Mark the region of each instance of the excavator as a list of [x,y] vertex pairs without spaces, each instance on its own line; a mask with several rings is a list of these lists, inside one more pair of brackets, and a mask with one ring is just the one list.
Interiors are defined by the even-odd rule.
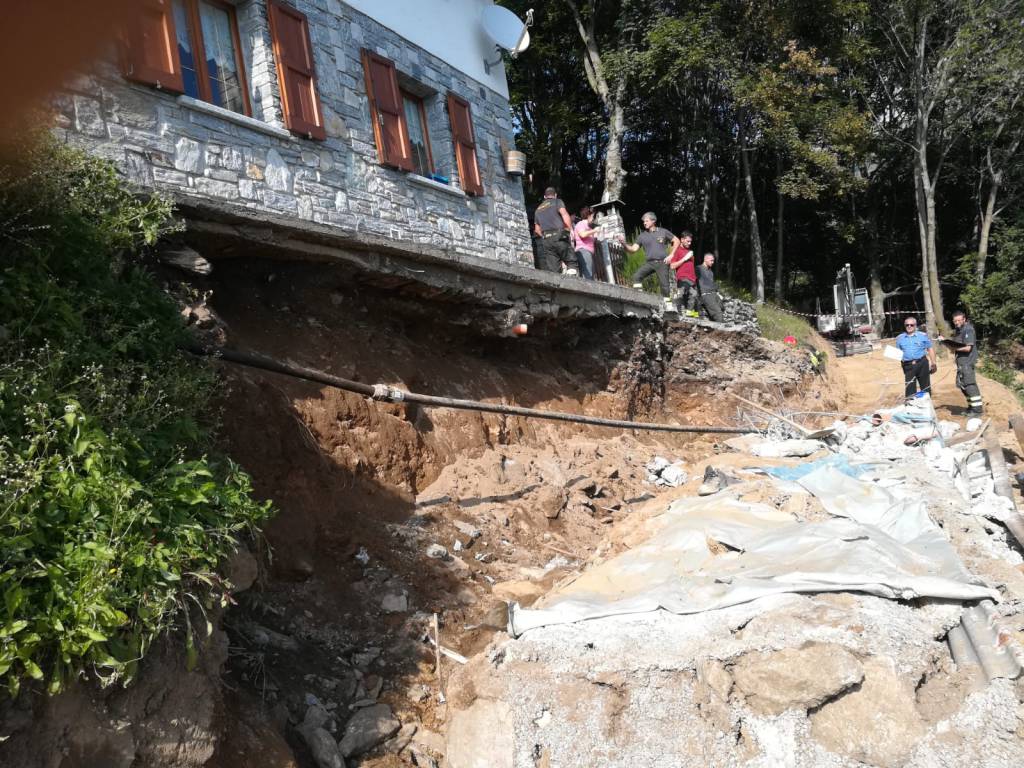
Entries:
[[833,288],[834,312],[830,314],[822,313],[821,299],[817,299],[816,322],[818,331],[831,342],[838,356],[848,356],[872,351],[873,321],[867,289],[855,287],[852,269],[848,263],[838,271]]

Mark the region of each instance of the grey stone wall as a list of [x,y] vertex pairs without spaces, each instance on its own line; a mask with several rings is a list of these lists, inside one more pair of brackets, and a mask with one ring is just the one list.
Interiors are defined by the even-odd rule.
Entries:
[[[501,262],[533,264],[521,182],[503,171],[503,150],[514,147],[508,100],[338,0],[295,0],[295,6],[308,16],[327,134],[323,143],[293,136],[285,132],[265,0],[244,0],[236,6],[254,120],[232,119],[193,101],[125,80],[119,72],[115,50],[89,73],[74,77],[54,100],[57,132],[68,142],[115,161],[133,183],[199,199],[206,198],[333,226],[348,232],[367,232],[403,242],[424,243]],[[365,47],[395,61],[402,81],[424,97],[435,171],[454,181],[449,188],[379,165],[359,50]],[[449,89],[471,103],[484,196],[468,197],[459,190],[445,97]]]

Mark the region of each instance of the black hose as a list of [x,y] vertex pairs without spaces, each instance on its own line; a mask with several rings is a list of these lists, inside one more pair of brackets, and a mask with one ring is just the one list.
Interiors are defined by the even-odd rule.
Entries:
[[220,350],[209,352],[193,348],[189,352],[201,355],[207,355],[237,364],[278,373],[305,380],[338,388],[378,400],[392,402],[409,402],[428,407],[457,409],[594,425],[606,427],[680,433],[745,434],[751,431],[747,428],[718,426],[691,426],[658,424],[619,420],[475,401],[426,395],[400,390],[382,384],[370,385],[346,379],[291,363],[286,363],[258,354],[234,350]]

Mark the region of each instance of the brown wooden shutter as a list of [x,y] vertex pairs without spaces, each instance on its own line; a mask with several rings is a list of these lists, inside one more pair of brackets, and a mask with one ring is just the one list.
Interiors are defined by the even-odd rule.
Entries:
[[362,55],[367,93],[370,105],[375,138],[381,163],[409,171],[414,168],[403,101],[398,83],[396,67],[390,60],[364,49]]
[[304,14],[276,0],[269,0],[268,4],[271,33],[283,106],[285,125],[294,133],[321,141],[326,138],[322,109],[318,91],[308,21]]
[[467,101],[449,91],[448,98],[448,109],[459,176],[463,190],[468,194],[479,196],[484,194],[477,158],[476,147],[470,105]]
[[171,0],[138,0],[126,21],[122,42],[122,66],[125,76],[132,80],[177,93],[184,93],[184,87],[177,47],[177,41]]

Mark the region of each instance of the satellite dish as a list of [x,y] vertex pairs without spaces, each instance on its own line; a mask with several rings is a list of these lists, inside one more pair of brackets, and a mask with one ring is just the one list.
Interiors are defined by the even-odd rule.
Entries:
[[511,11],[501,6],[492,5],[483,8],[482,21],[484,29],[487,34],[498,47],[515,54],[525,51],[529,44],[529,33],[526,24],[522,21]]

